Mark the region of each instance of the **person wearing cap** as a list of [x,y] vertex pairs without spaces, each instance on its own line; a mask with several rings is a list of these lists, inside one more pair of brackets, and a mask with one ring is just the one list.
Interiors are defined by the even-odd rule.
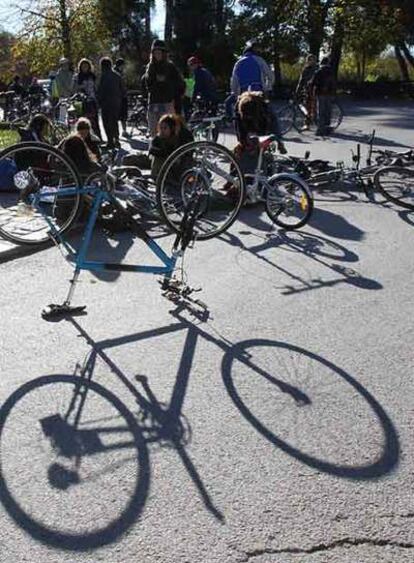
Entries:
[[174,113],[175,109],[174,101],[185,91],[185,85],[180,73],[174,64],[168,57],[168,50],[164,41],[157,39],[152,44],[150,63],[147,66],[144,78],[145,83],[148,94],[148,121],[150,136],[155,137],[157,130],[157,125],[161,117],[166,114]]
[[59,69],[53,82],[52,89],[52,97],[57,100],[64,98],[68,98],[71,96],[73,87],[73,74],[70,69],[70,64],[68,58],[61,58],[59,64]]
[[231,80],[231,91],[234,96],[238,96],[246,91],[260,91],[266,93],[270,92],[273,88],[274,82],[274,73],[264,59],[256,53],[257,43],[254,39],[246,44],[243,54],[236,63],[233,69]]
[[197,56],[193,56],[188,59],[187,64],[194,77],[195,82],[192,97],[193,102],[198,98],[209,104],[218,104],[218,99],[216,82],[211,72],[203,66],[202,62]]

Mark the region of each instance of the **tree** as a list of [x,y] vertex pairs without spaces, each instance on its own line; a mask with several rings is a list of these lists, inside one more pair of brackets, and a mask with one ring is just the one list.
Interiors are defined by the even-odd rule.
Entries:
[[13,48],[13,54],[17,61],[26,61],[31,71],[37,74],[46,74],[56,66],[59,58],[63,55],[73,62],[85,57],[96,58],[111,48],[111,38],[101,15],[98,4],[95,0],[39,0],[34,4],[30,1],[23,0],[16,5],[23,18],[24,24]]

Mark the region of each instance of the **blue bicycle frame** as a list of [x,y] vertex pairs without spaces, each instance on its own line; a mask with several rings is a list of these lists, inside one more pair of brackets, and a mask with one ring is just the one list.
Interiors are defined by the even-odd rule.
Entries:
[[[170,280],[175,269],[177,261],[182,252],[179,248],[180,235],[176,238],[171,255],[167,255],[164,251],[135,220],[131,218],[131,230],[141,238],[157,258],[161,261],[162,265],[158,266],[136,265],[129,265],[117,263],[110,263],[87,260],[87,254],[91,241],[101,205],[105,202],[109,202],[122,211],[127,213],[112,194],[95,186],[87,186],[81,189],[73,188],[59,189],[59,198],[81,195],[93,195],[93,203],[83,235],[81,247],[76,254],[75,269],[69,292],[63,306],[69,308],[72,300],[76,283],[82,270],[93,271],[112,271],[145,273],[164,276],[164,284]],[[42,210],[42,199],[56,197],[56,191],[48,192],[44,190],[34,195],[32,204],[43,216],[50,228],[52,238],[64,246],[69,254],[72,250],[55,227],[52,221]]]

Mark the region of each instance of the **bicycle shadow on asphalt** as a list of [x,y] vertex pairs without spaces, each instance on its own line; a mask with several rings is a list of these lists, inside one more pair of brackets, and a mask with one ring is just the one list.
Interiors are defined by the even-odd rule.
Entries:
[[[337,141],[353,141],[359,143],[367,144],[367,149],[371,134],[367,134],[362,131],[350,132],[342,132],[336,130],[330,134],[329,140],[333,143]],[[377,146],[383,147],[406,148],[411,148],[406,144],[390,139],[382,137],[376,136],[374,142],[374,148]]]
[[[261,436],[285,453],[316,471],[351,480],[369,480],[378,479],[385,476],[397,468],[400,456],[399,437],[391,419],[377,400],[365,387],[346,371],[320,355],[292,344],[264,339],[253,339],[233,345],[226,353],[222,362],[222,376],[225,387],[234,404],[241,414]],[[305,417],[305,424],[299,427],[296,436],[291,436],[291,443],[269,427],[271,423],[279,427],[282,435],[283,421],[282,417],[266,422],[262,421],[260,415],[254,413],[271,391],[267,391],[254,401],[249,393],[257,383],[252,381],[250,386],[247,390],[244,383],[239,388],[240,376],[237,364],[246,353],[254,357],[249,350],[255,348],[269,348],[285,355],[298,355],[314,375],[322,370],[336,377],[340,390],[345,383],[347,389],[352,388],[352,400],[349,405],[351,411],[355,416],[355,395],[364,400],[364,409],[368,406],[382,433],[382,451],[374,461],[353,465],[348,462],[337,463],[319,457],[310,451],[318,449],[318,445],[306,452],[307,446],[315,437],[303,431],[303,426],[310,432],[327,430],[318,418],[312,421]],[[305,381],[305,394],[310,398],[308,403],[297,405],[301,412],[314,406],[319,402],[323,403],[319,408],[323,411],[327,409],[334,399],[340,401],[343,394],[328,388],[318,393],[319,380],[315,385],[313,395],[310,383]],[[340,439],[335,431],[331,437],[330,453],[340,454]],[[287,417],[284,434],[294,434],[290,430],[292,420]],[[301,377],[301,369],[296,369],[295,377]],[[294,446],[294,441],[304,444],[300,447]],[[311,364],[315,364],[314,373],[310,368]],[[323,404],[324,394],[328,397]],[[259,370],[255,369],[256,373],[261,375]],[[278,361],[273,363],[278,367]],[[282,366],[284,372],[288,371]],[[253,407],[248,406],[253,402]],[[319,438],[315,441],[319,444]]]
[[[228,232],[221,235],[221,239],[240,249],[240,253],[236,259],[237,264],[245,273],[256,277],[262,281],[269,281],[251,268],[245,268],[240,259],[244,252],[249,254],[290,278],[296,285],[275,286],[285,296],[327,287],[331,287],[341,284],[348,284],[360,289],[369,290],[379,290],[384,288],[377,280],[368,279],[352,268],[347,267],[330,261],[354,263],[359,261],[358,255],[336,242],[324,237],[303,231],[290,232],[281,230],[276,233],[272,232],[262,235],[252,231],[240,231],[241,235],[254,236],[260,240],[259,244],[248,246],[238,237]],[[302,255],[333,272],[340,274],[339,278],[325,280],[320,278],[306,279],[284,267],[279,263],[268,258],[265,253],[273,248]]]
[[315,207],[308,223],[311,227],[323,233],[324,235],[338,239],[354,241],[361,241],[364,239],[365,235],[364,231],[351,223],[341,215],[334,213],[329,210]]
[[[221,372],[225,388],[237,409],[256,431],[282,451],[304,464],[326,474],[353,480],[377,479],[390,473],[398,464],[400,451],[398,435],[388,415],[369,391],[352,376],[322,356],[294,345],[273,340],[254,339],[234,344],[209,323],[205,328],[184,316],[185,306],[179,306],[171,312],[174,320],[171,324],[155,329],[96,342],[75,319],[67,319],[90,348],[85,361],[77,370],[78,376],[47,376],[28,382],[13,393],[0,409],[0,499],[12,519],[35,540],[58,549],[76,552],[92,550],[116,542],[139,520],[147,499],[151,480],[151,468],[148,449],[149,445],[172,448],[183,463],[205,507],[218,522],[224,523],[224,516],[214,503],[185,447],[191,442],[191,425],[182,412],[199,337],[215,345],[224,353]],[[88,394],[94,391],[111,405],[118,414],[108,418],[94,412],[91,420],[92,428],[71,428],[53,411],[38,421],[29,420],[30,427],[53,439],[54,452],[59,451],[69,458],[78,457],[74,470],[70,471],[61,464],[46,462],[49,489],[41,499],[53,499],[60,505],[68,501],[68,488],[87,485],[111,474],[125,463],[132,461],[137,464],[137,477],[131,496],[123,510],[115,509],[116,513],[105,527],[80,533],[65,531],[65,521],[59,520],[64,530],[47,524],[35,514],[36,510],[54,514],[48,503],[39,507],[33,500],[33,482],[39,489],[42,482],[39,474],[34,481],[29,479],[31,489],[29,510],[20,504],[18,491],[13,490],[13,481],[21,472],[7,472],[8,465],[4,452],[16,454],[16,441],[23,423],[21,416],[17,416],[17,428],[11,428],[12,447],[7,448],[8,427],[13,421],[13,413],[26,396],[48,383],[66,383],[76,380],[82,410],[86,406],[85,386]],[[311,369],[306,382],[299,380],[306,374],[296,367],[302,360],[316,362],[319,373],[321,366],[351,392],[348,401],[354,402],[356,393],[363,401],[369,412],[368,428],[374,433],[373,417],[383,436],[382,449],[373,461],[367,461],[366,451],[361,452],[362,445],[357,441],[358,453],[364,460],[364,464],[336,463],[296,446],[269,428],[253,410],[264,403],[253,377],[259,377],[261,383],[270,386],[283,408],[291,408],[298,416],[306,410],[310,417],[316,404],[327,394],[330,402],[344,399],[344,390],[324,383],[321,391],[309,384],[315,378]],[[173,334],[183,330],[187,333],[169,406],[158,401],[146,377],[140,375],[135,378],[142,387],[137,387],[106,353],[109,349]],[[138,413],[132,411],[112,392],[94,382],[93,376],[98,359],[110,370],[111,374],[127,388],[138,406]],[[247,369],[259,398],[254,408],[249,407],[238,384],[236,363]],[[273,372],[281,365],[281,358],[273,359],[262,367],[258,348],[288,353],[291,366],[283,365],[283,378]],[[83,483],[79,471],[81,458],[99,455],[99,471],[92,472]],[[127,452],[132,449],[138,450],[126,459],[112,459],[117,452]],[[33,416],[35,409],[23,403],[22,411],[26,417]],[[115,432],[121,435],[121,441],[108,444],[108,435]],[[46,451],[37,434],[34,444],[40,446],[42,463]],[[45,408],[56,394],[48,392],[42,404]],[[274,416],[275,411],[271,408],[272,421],[282,425],[283,418]],[[110,452],[110,463],[105,467],[101,455]],[[20,436],[22,449],[28,445],[29,436]],[[308,423],[298,433],[307,440]],[[336,452],[340,443],[336,434],[333,438]],[[76,504],[74,518],[78,525],[79,508]],[[32,455],[30,467],[36,467],[37,460]],[[109,488],[115,495],[118,480]],[[75,412],[75,420],[80,421],[82,412]],[[75,410],[71,399],[68,412]],[[291,426],[287,416],[285,429]],[[119,417],[124,419],[123,425],[119,426]],[[313,424],[320,427],[317,419]]]

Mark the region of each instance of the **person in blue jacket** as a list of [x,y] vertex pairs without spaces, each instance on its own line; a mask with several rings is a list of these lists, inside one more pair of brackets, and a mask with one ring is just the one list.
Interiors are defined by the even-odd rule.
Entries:
[[218,104],[218,98],[216,82],[213,76],[209,70],[203,66],[202,62],[197,56],[193,56],[188,59],[187,63],[190,70],[193,74],[195,80],[192,100],[195,101],[198,97],[209,104]]
[[233,69],[231,80],[231,93],[237,97],[245,91],[259,91],[267,93],[272,91],[274,84],[274,73],[264,59],[257,54],[257,43],[254,39],[247,43],[242,56],[237,61]]

